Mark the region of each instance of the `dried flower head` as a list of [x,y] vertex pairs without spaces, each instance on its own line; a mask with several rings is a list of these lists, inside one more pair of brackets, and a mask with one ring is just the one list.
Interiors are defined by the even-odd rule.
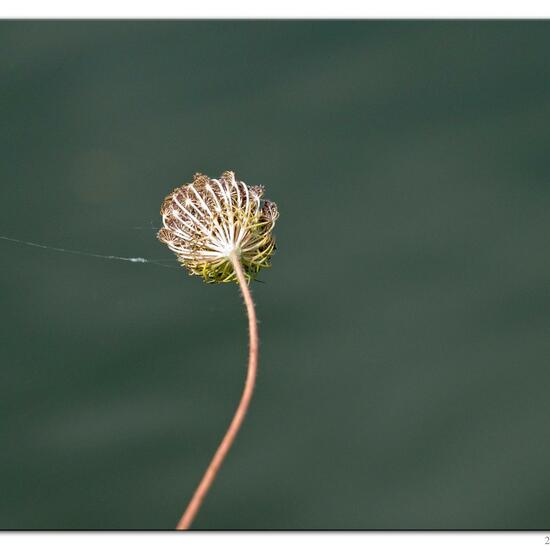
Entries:
[[276,203],[261,199],[264,191],[262,186],[248,187],[245,183],[236,180],[233,172],[227,171],[217,180],[201,174],[195,174],[193,182],[175,189],[164,201],[161,212],[164,227],[158,232],[158,239],[175,252],[180,263],[187,268],[190,274],[202,276],[207,283],[215,283],[237,281],[231,258],[233,254],[239,259],[248,281],[252,280],[261,268],[271,267],[269,261],[275,250],[275,243],[272,233],[278,214]]

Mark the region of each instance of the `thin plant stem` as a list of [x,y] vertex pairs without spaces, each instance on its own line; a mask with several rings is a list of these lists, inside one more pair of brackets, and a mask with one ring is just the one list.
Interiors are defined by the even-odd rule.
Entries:
[[241,263],[234,251],[230,256],[231,261],[236,274],[248,315],[249,335],[249,354],[247,375],[242,396],[233,418],[226,433],[214,455],[204,475],[177,526],[176,530],[185,530],[189,529],[225,458],[232,445],[241,426],[249,406],[254,389],[257,371],[259,343],[258,336],[257,320],[253,301],[243,270]]

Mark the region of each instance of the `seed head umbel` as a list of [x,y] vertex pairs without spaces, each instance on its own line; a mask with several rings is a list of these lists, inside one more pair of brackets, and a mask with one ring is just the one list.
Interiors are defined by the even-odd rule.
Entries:
[[189,274],[201,276],[207,283],[221,283],[237,281],[231,257],[236,256],[240,261],[248,281],[253,280],[259,271],[270,266],[270,260],[275,250],[275,241],[272,234],[278,215],[276,203],[262,199],[264,189],[260,186],[249,186],[235,178],[234,172],[226,171],[217,179],[212,179],[205,175],[195,174],[192,183],[177,188],[166,197],[161,208],[163,227],[158,233],[158,239],[169,247],[176,255],[181,265],[187,268]]

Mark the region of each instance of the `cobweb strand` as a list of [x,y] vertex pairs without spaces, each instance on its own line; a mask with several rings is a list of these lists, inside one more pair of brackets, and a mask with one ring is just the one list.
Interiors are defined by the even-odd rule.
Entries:
[[142,257],[125,257],[113,255],[106,255],[79,250],[75,250],[52,246],[30,241],[28,241],[0,235],[0,239],[6,241],[26,246],[70,254],[98,258],[108,260],[123,261],[133,263],[150,264],[172,269],[179,269],[181,268],[171,265],[166,265],[160,262],[172,262],[172,259],[150,259]]

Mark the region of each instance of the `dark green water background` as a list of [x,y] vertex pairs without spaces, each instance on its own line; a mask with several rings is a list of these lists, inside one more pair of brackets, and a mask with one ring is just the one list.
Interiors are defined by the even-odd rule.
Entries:
[[[215,177],[229,168],[250,185],[263,185],[282,213],[276,231],[279,247],[271,268],[253,288],[261,323],[261,362],[257,391],[246,423],[197,521],[200,529],[491,529],[550,528],[550,263],[548,254],[550,191],[550,24],[546,22],[5,22],[0,23],[0,234],[55,246],[112,255],[173,258],[155,238],[162,198],[198,170]],[[173,528],[219,441],[241,393],[247,352],[246,318],[234,285],[208,286],[180,270],[76,256],[0,241],[0,528],[98,529]]]

